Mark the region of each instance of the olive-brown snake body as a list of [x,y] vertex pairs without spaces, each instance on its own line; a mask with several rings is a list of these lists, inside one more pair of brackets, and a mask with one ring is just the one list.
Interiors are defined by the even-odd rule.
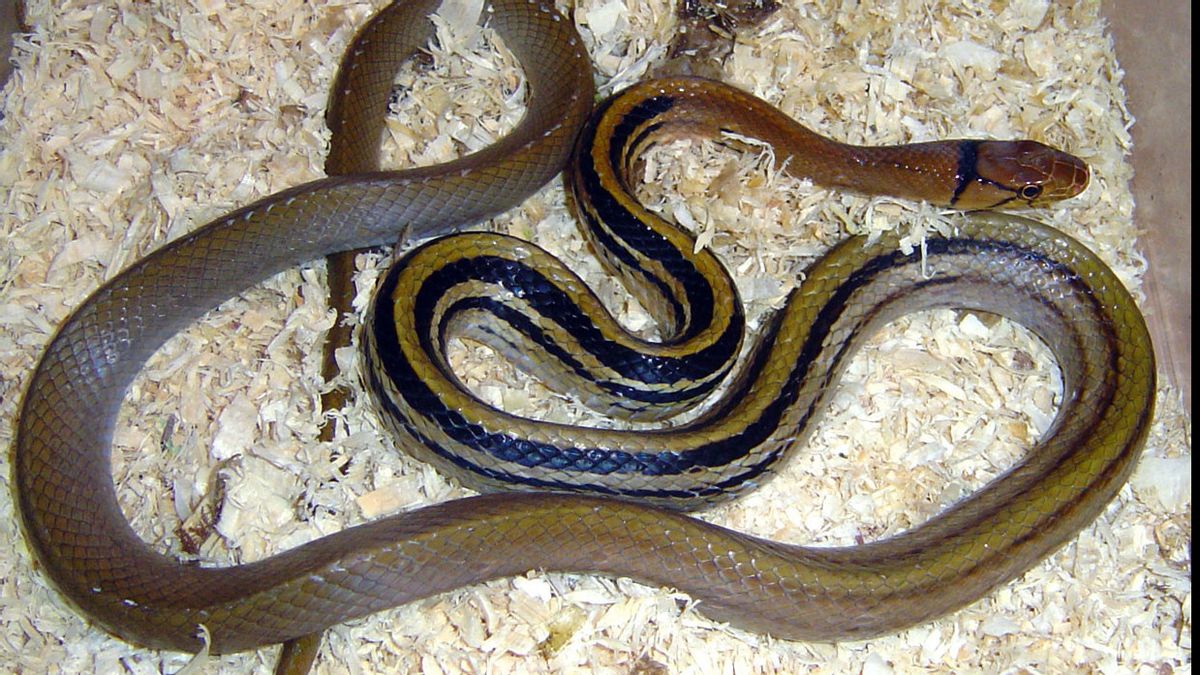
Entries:
[[[617,502],[566,496],[488,496],[441,505],[355,528],[251,565],[212,570],[185,566],[149,548],[131,531],[117,505],[106,454],[120,397],[145,360],[167,338],[219,302],[272,273],[336,250],[389,243],[402,225],[420,237],[468,224],[540,186],[559,170],[591,105],[591,74],[578,39],[554,11],[519,0],[494,1],[493,24],[524,64],[555,64],[560,69],[527,68],[531,95],[526,122],[504,142],[454,164],[398,174],[348,175],[298,187],[239,210],[141,260],[98,291],[65,323],[43,357],[24,402],[12,466],[26,537],[50,579],[94,620],[119,636],[152,647],[195,650],[198,625],[208,628],[216,651],[237,650],[307,635],[336,622],[487,578],[539,568],[628,575],[692,592],[712,616],[785,637],[827,639],[865,636],[917,622],[962,605],[1035,563],[1096,516],[1131,472],[1148,424],[1154,394],[1153,360],[1137,308],[1107,269],[1075,242],[1022,221],[984,215],[943,248],[965,271],[950,298],[935,290],[914,305],[956,303],[1010,310],[1037,327],[1059,357],[1069,394],[1052,435],[1024,463],[966,507],[895,539],[851,549],[805,549],[756,540],[682,516]],[[372,101],[345,114],[377,108],[387,80],[406,50],[396,47],[389,58],[348,63],[341,84],[365,92],[347,99]],[[426,3],[390,7],[364,34],[369,47],[373,29],[412,48],[424,42]],[[849,243],[827,259],[828,295],[841,289],[838,270],[886,257],[887,239],[872,249]],[[1011,277],[1011,267],[1029,261],[1030,284],[1004,281],[1028,299],[998,298],[986,281]],[[871,289],[911,277],[911,262],[896,257]],[[783,317],[777,335],[802,334],[802,311]],[[869,322],[847,317],[842,329],[853,338]],[[375,136],[365,133],[351,155],[373,151]],[[818,314],[827,300],[818,293],[806,300]],[[1057,302],[1038,300],[1049,286]],[[286,226],[308,222],[301,234]]]

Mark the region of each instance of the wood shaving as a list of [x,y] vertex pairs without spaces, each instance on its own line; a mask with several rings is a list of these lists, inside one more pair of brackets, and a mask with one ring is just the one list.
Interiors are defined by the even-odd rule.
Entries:
[[[147,252],[238,205],[320,175],[329,136],[322,119],[331,82],[346,42],[383,0],[134,3],[125,1],[48,3],[28,2],[29,34],[18,36],[0,115],[0,284],[0,414],[11,423],[36,360],[57,326],[93,289]],[[539,573],[470,587],[329,630],[315,672],[801,672],[1018,671],[1185,672],[1191,670],[1190,416],[1171,389],[1163,388],[1144,463],[1105,515],[1048,561],[964,610],[893,636],[838,645],[781,641],[728,628],[701,617],[688,597],[621,579]],[[1036,216],[1086,241],[1137,295],[1146,264],[1139,251],[1129,184],[1130,114],[1099,3],[790,0],[758,31],[740,35],[724,65],[724,78],[774,103],[805,124],[843,141],[878,144],[950,137],[1030,137],[1069,149],[1091,163],[1094,182],[1082,196]],[[121,502],[136,531],[162,550],[180,551],[175,529],[197,508],[221,457],[241,456],[225,477],[227,501],[199,557],[210,563],[250,561],[389,512],[469,494],[393,448],[363,400],[343,411],[344,431],[331,443],[317,444],[320,339],[333,318],[324,301],[323,267],[318,264],[282,274],[230,301],[162,348],[128,393],[113,455]],[[1046,349],[1021,327],[942,310],[908,317],[883,330],[853,362],[810,446],[767,486],[704,517],[740,530],[794,543],[847,544],[888,536],[920,522],[1001,472],[1051,422],[1061,387]],[[764,156],[681,142],[647,160],[646,201],[689,221],[735,273],[754,326],[803,280],[804,267],[846,235],[898,229],[917,247],[924,233],[948,229],[952,217],[924,205],[829,192],[777,174]],[[519,120],[524,92],[519,68],[488,31],[456,31],[447,18],[427,63],[402,72],[386,145],[390,166],[435,163],[488,144]],[[0,498],[2,667],[19,672],[177,672],[190,656],[139,649],[94,629],[53,591],[33,565],[19,533],[6,466]],[[579,0],[571,6],[605,94],[635,81],[660,60],[676,26],[674,0]],[[559,180],[487,227],[536,240],[582,272],[631,326],[653,333],[651,319],[590,260],[565,209]],[[470,345],[455,346],[460,375],[481,393],[520,414],[601,423]],[[196,673],[265,671],[278,650],[272,648],[194,662]],[[363,308],[388,254],[361,255],[356,307]],[[346,349],[347,382],[356,382],[357,356]],[[3,424],[0,443],[12,444],[12,424]]]

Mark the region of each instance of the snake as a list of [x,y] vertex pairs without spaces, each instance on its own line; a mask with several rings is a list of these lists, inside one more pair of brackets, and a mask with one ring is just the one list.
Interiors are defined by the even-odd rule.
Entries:
[[[491,0],[482,16],[524,67],[528,90],[527,112],[514,130],[494,145],[446,164],[398,171],[376,170],[379,136],[395,70],[430,39],[436,0],[410,0],[382,8],[360,31],[341,64],[329,106],[334,150],[357,170],[303,184],[247,205],[159,248],[107,281],[67,318],[45,348],[22,401],[11,458],[15,496],[25,540],[43,574],[93,624],[128,642],[160,650],[231,652],[288,641],[348,620],[467,585],[534,569],[623,576],[689,593],[707,617],[782,638],[827,641],[871,637],[927,621],[974,601],[1039,562],[1100,515],[1131,474],[1148,433],[1155,396],[1154,356],[1142,314],[1116,275],[1081,242],[1029,218],[980,209],[1037,205],[1080,193],[1090,176],[1083,161],[1032,141],[961,140],[876,148],[845,145],[818,135],[748,94],[716,82],[682,77],[634,85],[593,111],[594,81],[583,41],[569,21],[542,0]],[[186,564],[140,539],[121,512],[110,467],[111,440],[123,395],[146,361],[168,338],[225,300],[279,271],[338,251],[394,243],[401,234],[421,243],[399,257],[381,283],[363,325],[365,385],[401,445],[482,494],[376,519],[251,563],[214,567]],[[945,306],[995,312],[1028,327],[1048,345],[1061,370],[1063,399],[1051,427],[1013,468],[926,522],[889,538],[844,548],[783,544],[719,527],[687,513],[763,484],[809,435],[850,356],[878,326],[904,313]],[[740,361],[745,314],[724,266],[680,228],[638,203],[634,180],[646,150],[670,139],[697,134],[768,141],[786,170],[824,185],[870,194],[884,192],[968,211],[947,235],[930,235],[920,252],[905,253],[895,234],[847,238],[814,264]],[[573,274],[531,243],[466,227],[523,200],[570,164],[565,176],[588,243],[640,301],[663,318],[662,340],[647,340],[622,328]],[[661,420],[704,402],[690,422],[612,428],[567,426],[490,409],[463,387],[448,362],[446,344],[457,335],[480,340],[594,408],[637,422]]]

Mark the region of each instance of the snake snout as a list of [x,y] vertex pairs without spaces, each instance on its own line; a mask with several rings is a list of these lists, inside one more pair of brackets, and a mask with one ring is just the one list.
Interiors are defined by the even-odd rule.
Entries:
[[1086,188],[1090,178],[1089,166],[1080,158],[1052,147],[1033,141],[1022,141],[1018,144],[1017,159],[1029,172],[1042,176],[1041,196],[1029,202],[1033,205],[1039,205],[1076,196]]
[[1086,188],[1090,178],[1089,166],[1080,158],[1036,141],[1024,140],[1009,143],[997,143],[993,148],[999,151],[987,159],[994,165],[989,169],[996,181],[1014,191],[1019,199],[1035,207],[1076,196]]
[[1081,193],[1088,185],[1090,178],[1090,168],[1081,158],[1051,148],[1047,148],[1054,156],[1049,180],[1045,191],[1047,200],[1057,200],[1071,198]]
[[1019,196],[1031,205],[1041,205],[1073,197],[1084,191],[1091,174],[1087,167],[1087,163],[1075,156],[1036,141],[1017,141],[1013,155],[1013,186]]

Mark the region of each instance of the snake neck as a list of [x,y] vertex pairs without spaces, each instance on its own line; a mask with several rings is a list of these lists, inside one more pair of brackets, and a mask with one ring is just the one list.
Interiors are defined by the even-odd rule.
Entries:
[[744,91],[701,78],[681,77],[643,82],[621,92],[607,104],[611,129],[601,127],[598,137],[631,125],[639,130],[612,163],[632,176],[637,158],[653,144],[679,137],[705,137],[742,150],[765,144],[772,148],[776,169],[826,188],[849,191],[868,196],[887,196],[967,211],[1041,205],[1075,196],[1087,187],[1090,173],[1086,163],[1072,155],[1031,140],[1003,141],[956,139],[894,145],[866,146],[841,143],[811,130],[764,101]]

